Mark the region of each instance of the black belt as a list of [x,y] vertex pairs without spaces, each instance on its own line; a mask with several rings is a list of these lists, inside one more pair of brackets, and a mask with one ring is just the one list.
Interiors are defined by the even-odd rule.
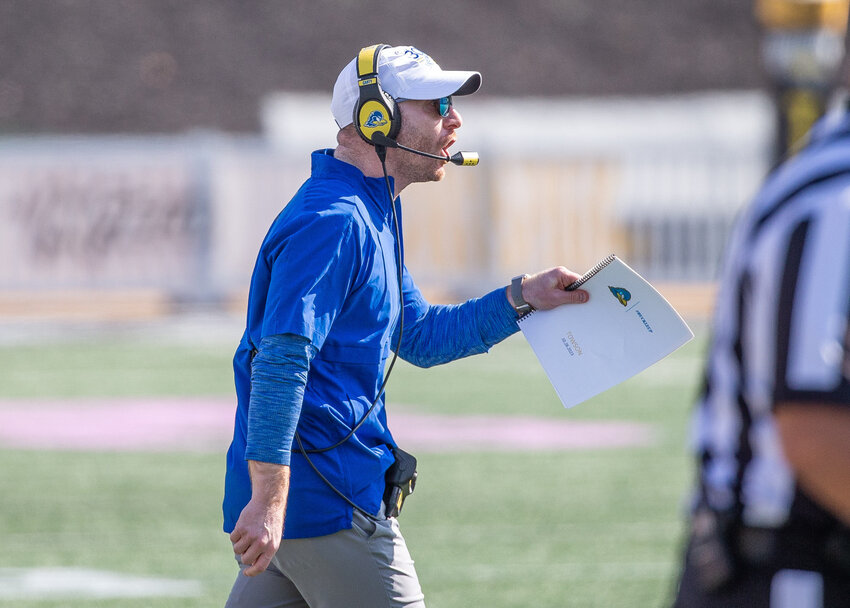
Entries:
[[832,570],[850,576],[850,533],[845,530],[823,533],[737,526],[732,534],[733,546],[738,558],[745,564],[756,567],[772,567],[822,571]]

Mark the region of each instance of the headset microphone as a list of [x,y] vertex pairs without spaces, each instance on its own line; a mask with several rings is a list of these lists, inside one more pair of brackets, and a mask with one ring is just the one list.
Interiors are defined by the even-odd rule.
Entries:
[[461,166],[476,166],[479,162],[479,155],[475,152],[458,152],[452,155],[436,155],[413,149],[405,146],[379,132],[372,133],[372,142],[376,145],[392,148],[398,148],[413,153],[427,157],[446,161]]

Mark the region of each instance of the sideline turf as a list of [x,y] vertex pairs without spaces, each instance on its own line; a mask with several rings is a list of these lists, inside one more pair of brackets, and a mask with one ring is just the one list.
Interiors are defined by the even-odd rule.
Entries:
[[[680,511],[690,475],[690,461],[684,450],[687,417],[698,377],[701,342],[689,345],[654,369],[575,409],[564,412],[523,340],[513,338],[487,355],[430,370],[417,370],[400,363],[390,384],[390,403],[414,404],[433,413],[512,413],[581,419],[622,419],[653,423],[658,430],[658,444],[648,448],[519,454],[493,453],[420,455],[420,483],[400,520],[416,561],[430,608],[491,607],[607,607],[661,606],[671,583],[681,529]],[[206,593],[200,598],[118,600],[66,599],[54,602],[0,601],[0,606],[111,606],[221,606],[236,572],[225,535],[219,531],[223,454],[71,453],[0,450],[0,536],[3,540],[0,567],[62,566],[112,570],[129,574],[201,580]],[[29,347],[22,359],[20,349],[0,347],[0,398],[57,396],[229,394],[230,389],[230,346],[191,349],[180,345],[165,350],[150,344],[110,342]]]

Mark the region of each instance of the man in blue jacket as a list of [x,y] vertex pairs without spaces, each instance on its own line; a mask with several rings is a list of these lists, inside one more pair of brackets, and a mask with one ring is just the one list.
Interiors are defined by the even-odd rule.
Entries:
[[482,79],[477,72],[445,71],[418,48],[377,46],[366,48],[341,72],[334,88],[332,111],[339,128],[336,148],[313,152],[311,176],[274,221],[261,247],[251,282],[246,330],[233,360],[238,401],[233,442],[228,453],[223,524],[241,568],[227,606],[396,607],[424,606],[423,596],[392,507],[384,502],[387,470],[394,464],[396,446],[386,420],[383,397],[384,368],[391,351],[415,365],[430,366],[485,351],[517,330],[516,317],[530,310],[586,301],[587,292],[563,290],[579,276],[561,267],[517,278],[511,284],[457,306],[429,305],[404,266],[399,194],[410,183],[441,180],[462,121],[451,96],[475,93]]

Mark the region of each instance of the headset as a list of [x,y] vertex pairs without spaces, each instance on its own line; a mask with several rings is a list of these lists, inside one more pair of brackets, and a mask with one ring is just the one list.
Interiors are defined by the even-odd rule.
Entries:
[[396,239],[396,256],[398,290],[400,306],[399,329],[397,341],[383,381],[369,407],[360,420],[352,426],[343,438],[330,445],[318,448],[306,449],[297,430],[294,436],[300,452],[310,467],[327,486],[345,502],[368,518],[377,521],[376,517],[347,496],[322,474],[309,455],[325,453],[347,442],[366,421],[376,408],[383,394],[399,353],[404,330],[403,265],[399,222],[396,210],[397,199],[393,194],[386,168],[386,146],[371,139],[382,136],[393,141],[401,128],[401,117],[396,101],[381,88],[378,78],[378,59],[381,50],[390,45],[378,44],[361,49],[356,60],[360,98],[354,109],[354,124],[359,135],[366,141],[374,146],[382,165],[384,179],[392,213],[392,218]]
[[359,99],[354,108],[353,121],[358,134],[367,142],[375,146],[384,146],[383,139],[395,140],[401,128],[401,115],[396,100],[382,89],[378,75],[378,62],[381,51],[390,46],[386,44],[377,44],[360,49],[356,61]]
[[378,62],[381,51],[390,46],[386,44],[376,44],[360,50],[356,59],[359,98],[353,112],[353,121],[356,130],[362,139],[374,147],[383,164],[387,148],[398,148],[422,156],[446,161],[461,166],[476,166],[480,159],[476,152],[457,152],[452,155],[437,155],[410,148],[398,143],[396,139],[401,129],[401,115],[397,101],[381,87],[378,72]]
[[[357,132],[363,140],[374,146],[381,163],[396,237],[396,258],[399,301],[401,305],[397,342],[382,383],[369,407],[362,417],[343,438],[330,445],[318,448],[306,449],[297,430],[294,437],[300,452],[310,467],[331,490],[349,505],[370,519],[378,519],[347,496],[322,474],[308,455],[325,453],[347,442],[366,421],[376,408],[384,392],[400,350],[404,329],[403,264],[399,220],[396,210],[397,199],[393,194],[386,166],[386,148],[391,147],[464,166],[474,166],[478,164],[478,154],[473,152],[458,152],[453,155],[435,155],[403,146],[395,140],[401,128],[401,115],[396,100],[382,89],[378,75],[378,62],[381,51],[390,45],[376,44],[360,50],[356,59],[359,98],[353,112],[353,121]],[[415,459],[397,448],[392,449],[398,463],[399,461],[397,450],[405,457],[413,461],[404,460],[408,467],[412,466],[414,477],[413,485],[408,485],[405,495],[413,490],[415,483]],[[401,504],[400,500],[396,505],[396,514]]]

